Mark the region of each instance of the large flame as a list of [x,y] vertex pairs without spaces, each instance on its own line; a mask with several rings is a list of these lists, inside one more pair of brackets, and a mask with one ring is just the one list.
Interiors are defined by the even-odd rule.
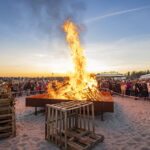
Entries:
[[84,49],[80,44],[78,29],[70,20],[67,20],[63,26],[62,27],[66,33],[66,39],[69,44],[70,50],[71,50],[71,54],[74,65],[74,72],[69,77],[69,81],[66,81],[62,83],[57,81],[56,81],[52,83],[50,82],[48,86],[48,94],[50,98],[56,98],[71,99],[76,100],[74,99],[83,100],[89,100],[100,99],[99,95],[101,95],[97,88],[97,80],[88,73],[87,72],[85,68],[86,66],[86,59],[84,53],[83,54]]

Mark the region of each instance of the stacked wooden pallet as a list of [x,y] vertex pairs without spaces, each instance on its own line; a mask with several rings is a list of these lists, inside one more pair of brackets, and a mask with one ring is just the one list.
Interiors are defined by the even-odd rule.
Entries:
[[72,101],[68,102],[64,102],[56,104],[52,104],[52,105],[47,104],[46,111],[46,121],[45,136],[46,140],[47,140],[57,145],[62,149],[69,150],[85,150],[89,149],[94,145],[99,142],[101,142],[104,140],[104,136],[95,134],[94,112],[94,107],[93,102],[83,101]]
[[11,93],[2,93],[4,94],[0,94],[0,138],[8,137],[12,137],[16,135],[15,117],[15,107],[14,109],[15,102],[14,98],[11,95]]

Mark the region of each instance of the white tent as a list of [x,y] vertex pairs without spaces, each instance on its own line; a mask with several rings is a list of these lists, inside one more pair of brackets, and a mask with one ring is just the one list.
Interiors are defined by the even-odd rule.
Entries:
[[123,75],[119,74],[100,74],[95,76],[97,77],[95,78],[109,78],[120,79],[125,80],[127,78]]
[[150,74],[146,74],[144,75],[143,75],[139,78],[142,79],[150,79]]

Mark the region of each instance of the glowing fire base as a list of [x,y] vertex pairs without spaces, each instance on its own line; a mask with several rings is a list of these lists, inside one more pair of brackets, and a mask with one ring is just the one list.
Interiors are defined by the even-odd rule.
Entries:
[[[47,103],[48,104],[54,104],[62,102],[72,101],[73,100],[61,99],[49,99],[46,94],[38,94],[40,95],[31,96],[26,98],[26,106],[29,107],[45,107]],[[94,105],[95,114],[98,114],[102,112],[114,112],[114,102],[113,98],[107,98],[107,96],[103,102],[101,101],[93,101]]]

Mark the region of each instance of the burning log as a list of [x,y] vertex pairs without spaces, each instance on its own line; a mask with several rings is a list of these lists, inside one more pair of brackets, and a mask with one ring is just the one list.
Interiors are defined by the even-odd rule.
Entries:
[[63,26],[62,27],[64,31],[65,33],[66,31],[66,39],[69,44],[69,46],[71,50],[71,54],[74,65],[74,73],[70,74],[69,79],[69,80],[64,82],[64,83],[57,82],[57,81],[51,84],[51,82],[48,86],[48,90],[47,90],[49,98],[63,99],[82,100],[87,100],[98,101],[103,99],[103,97],[99,97],[100,93],[99,95],[97,87],[97,81],[95,77],[90,75],[86,70],[85,68],[86,64],[86,59],[83,52],[84,50],[80,43],[78,29],[70,20],[67,20]]

